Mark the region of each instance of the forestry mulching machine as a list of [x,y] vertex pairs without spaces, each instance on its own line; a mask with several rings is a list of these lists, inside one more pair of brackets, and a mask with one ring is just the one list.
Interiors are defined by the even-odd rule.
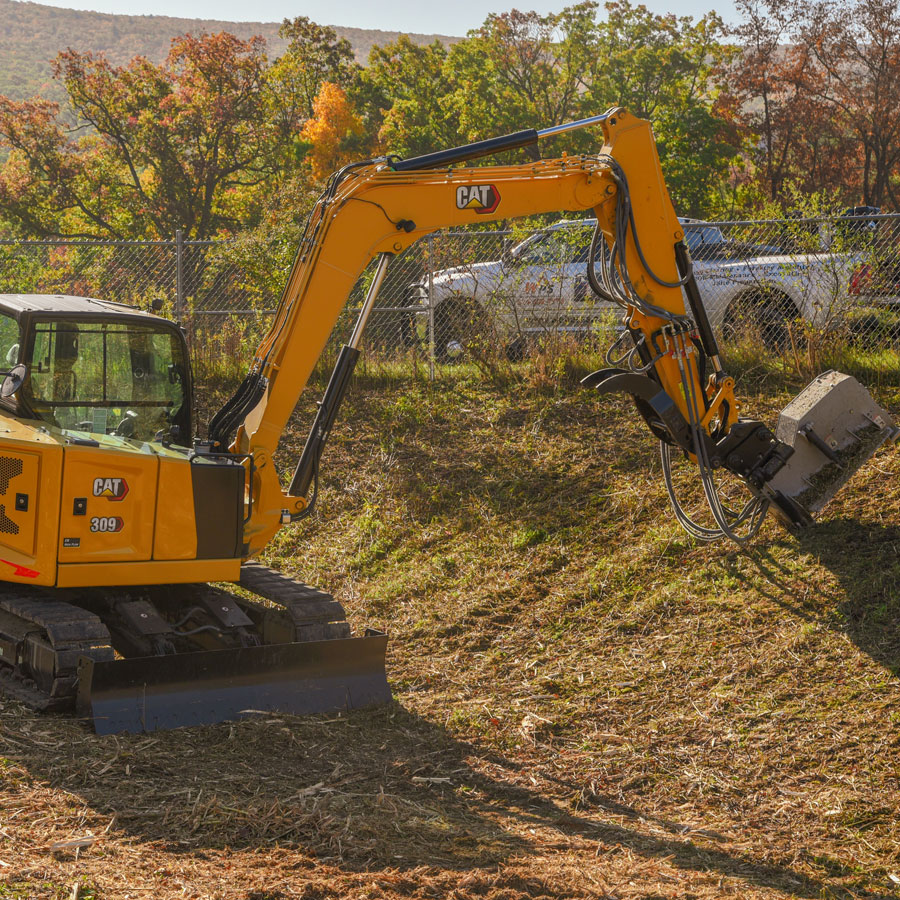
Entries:
[[[556,211],[590,211],[598,218],[587,272],[597,301],[620,304],[630,347],[617,363],[586,378],[588,387],[628,394],[662,448],[663,470],[679,521],[697,538],[746,540],[756,532],[769,508],[793,527],[802,527],[881,443],[898,435],[890,418],[854,379],[832,372],[821,376],[784,410],[774,433],[761,422],[741,417],[692,273],[692,264],[665,185],[650,125],[615,107],[603,115],[541,131],[531,130],[409,159],[387,157],[348,165],[333,175],[312,211],[274,320],[237,392],[211,420],[205,440],[192,436],[192,383],[185,340],[178,325],[129,306],[78,297],[14,295],[0,297],[0,350],[8,365],[0,396],[0,688],[39,709],[77,708],[100,732],[135,731],[220,721],[267,710],[314,714],[387,702],[391,698],[384,671],[385,634],[352,637],[341,606],[333,597],[254,562],[278,530],[309,515],[315,506],[320,458],[359,353],[364,330],[391,258],[434,230]],[[372,260],[376,269],[349,343],[343,347],[293,477],[285,490],[272,460],[283,431],[355,283]],[[602,127],[604,143],[598,153],[507,166],[469,167],[456,165],[584,126]],[[715,524],[696,523],[673,496],[672,458],[679,453],[695,463]],[[733,509],[720,498],[715,479],[725,472],[743,481],[749,492],[742,509]]]

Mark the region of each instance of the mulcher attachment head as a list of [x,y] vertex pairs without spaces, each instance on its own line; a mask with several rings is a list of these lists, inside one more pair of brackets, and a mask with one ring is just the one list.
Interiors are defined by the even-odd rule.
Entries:
[[798,395],[780,414],[775,437],[793,449],[784,466],[768,481],[766,493],[783,519],[796,528],[809,524],[835,494],[884,442],[896,440],[900,435],[889,414],[874,401],[866,389],[854,377],[830,370],[819,376]]

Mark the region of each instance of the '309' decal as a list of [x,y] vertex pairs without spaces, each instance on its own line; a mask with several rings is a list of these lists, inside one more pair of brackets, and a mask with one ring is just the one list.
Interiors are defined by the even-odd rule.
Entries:
[[124,520],[120,517],[110,516],[108,517],[92,517],[90,521],[90,528],[91,532],[96,532],[111,533],[120,532],[124,526]]

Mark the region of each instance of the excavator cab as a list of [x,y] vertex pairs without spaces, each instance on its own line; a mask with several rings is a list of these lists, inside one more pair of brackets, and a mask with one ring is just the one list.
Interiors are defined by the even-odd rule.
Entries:
[[3,401],[9,410],[23,418],[39,420],[69,433],[120,437],[138,441],[161,441],[187,447],[191,441],[191,383],[189,359],[184,336],[175,323],[124,306],[84,298],[7,296],[0,299],[0,351],[10,367],[17,364],[26,366],[24,382],[13,398]]

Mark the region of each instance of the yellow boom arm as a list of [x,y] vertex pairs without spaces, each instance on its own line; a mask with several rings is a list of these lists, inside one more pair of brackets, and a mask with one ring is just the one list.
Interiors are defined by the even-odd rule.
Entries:
[[[610,245],[614,239],[617,187],[609,160],[619,162],[631,186],[634,214],[647,264],[667,283],[680,280],[672,247],[684,237],[667,192],[649,123],[616,108],[600,119],[605,141],[599,156],[574,156],[504,167],[451,168],[397,172],[386,162],[366,164],[349,172],[329,197],[317,205],[298,253],[270,330],[258,348],[251,370],[261,393],[244,416],[230,450],[252,457],[254,474],[252,489],[253,507],[244,533],[250,556],[261,550],[288,515],[300,513],[308,501],[283,490],[272,460],[285,427],[355,283],[371,260],[380,254],[398,254],[425,235],[448,226],[461,226],[550,212],[593,210]],[[664,287],[649,279],[632,241],[625,250],[635,289],[641,297],[678,316],[685,313],[682,288]],[[656,363],[665,391],[679,402],[683,416],[687,414],[678,365],[672,354]],[[666,321],[631,310],[630,326],[649,334],[663,327]],[[686,360],[698,391],[703,391],[692,357]]]
[[[592,374],[585,383],[602,391],[621,390],[631,395],[654,434],[662,440],[664,469],[678,520],[700,538],[738,537],[732,526],[758,527],[770,501],[793,524],[806,524],[810,514],[766,485],[794,451],[759,422],[738,420],[732,380],[721,369],[716,345],[693,276],[681,229],[666,188],[651,126],[618,107],[601,116],[541,132],[526,132],[404,161],[385,159],[351,165],[335,174],[312,212],[271,328],[259,347],[244,384],[210,423],[211,449],[243,455],[251,472],[244,537],[245,558],[259,553],[280,526],[309,512],[309,489],[318,472],[318,458],[356,360],[363,329],[389,259],[438,229],[550,212],[594,210],[598,223],[588,268],[589,281],[598,297],[620,303],[634,347],[629,369],[608,369]],[[284,491],[272,458],[287,423],[356,281],[376,256],[380,263],[350,343],[344,347],[290,488]],[[605,140],[599,153],[502,167],[452,168],[449,164],[532,142],[540,136],[589,124],[601,125]],[[716,528],[698,527],[682,513],[672,493],[669,452],[673,446],[698,464]],[[719,504],[710,473],[723,465],[745,480],[756,495],[738,515]]]

